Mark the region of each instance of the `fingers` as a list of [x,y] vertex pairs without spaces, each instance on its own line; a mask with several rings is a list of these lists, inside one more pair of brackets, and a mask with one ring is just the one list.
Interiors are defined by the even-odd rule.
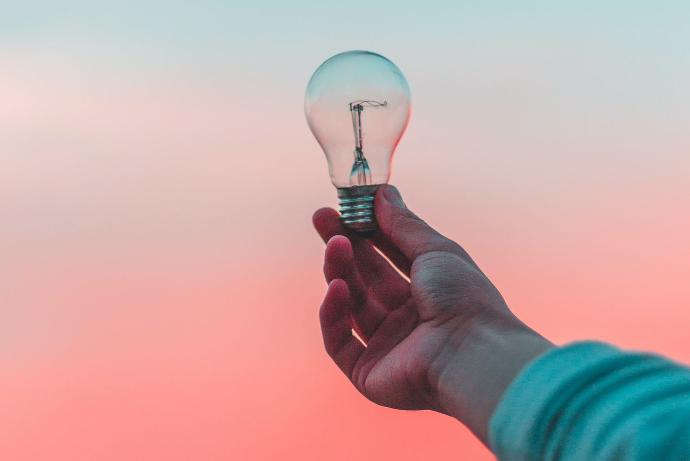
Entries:
[[313,224],[316,230],[324,242],[325,243],[332,237],[336,235],[348,235],[348,231],[343,226],[340,221],[338,212],[331,208],[321,208],[315,212],[312,218]]
[[359,335],[368,340],[385,317],[388,310],[375,299],[368,295],[368,290],[355,266],[352,246],[346,237],[339,235],[333,237],[328,241],[325,254],[324,273],[328,282],[338,279],[343,280],[347,285],[352,304],[351,312],[355,322],[353,326]]
[[[391,309],[396,307],[409,296],[409,282],[400,275],[383,256],[379,254],[369,241],[350,234],[349,237],[354,255],[355,265],[365,285],[370,289],[369,293],[374,295],[384,307]],[[336,235],[348,235],[347,231],[340,222],[339,215],[335,210],[328,208],[322,208],[315,213],[313,219],[315,228],[322,238],[326,242]]]
[[356,363],[367,348],[352,334],[350,318],[351,300],[347,284],[343,280],[335,279],[330,283],[325,297],[320,309],[320,320],[325,349],[329,355],[343,372],[351,379]]
[[[366,379],[380,380],[390,380],[390,376],[371,374],[372,368],[383,359],[406,339],[418,325],[418,316],[415,310],[408,306],[404,306],[388,314],[372,339],[367,344],[366,350],[361,355],[358,366],[354,371],[352,380],[359,389],[366,389],[365,383]],[[382,404],[391,398],[391,395],[378,395],[369,393],[369,397]],[[401,349],[397,359],[391,356],[389,360],[396,361],[403,357],[412,355]],[[381,387],[373,385],[374,388]]]
[[411,262],[382,232],[378,232],[370,239],[376,248],[392,262],[394,266],[409,278],[411,267]]
[[355,266],[353,250],[351,243],[347,237],[341,235],[337,235],[328,240],[325,252],[324,267],[324,274],[328,283],[337,278],[343,279],[347,284],[354,301],[357,304],[363,304],[366,299],[367,294],[365,285]]
[[[338,212],[330,208],[323,208],[318,210],[313,217],[313,222],[317,231],[325,242],[335,235],[347,235],[352,234],[341,224]],[[411,263],[386,237],[377,232],[369,240],[404,274],[409,275],[409,271]],[[362,259],[366,263],[365,267],[370,267],[376,270],[390,270],[389,263],[379,256],[372,247],[372,245],[364,239],[356,238],[352,238],[357,256]]]
[[418,217],[406,207],[397,189],[389,185],[382,185],[376,195],[375,202],[375,210],[383,243],[398,249],[407,260],[413,261],[422,254],[434,251],[445,251],[456,254],[477,267],[468,254],[456,243],[439,233]]

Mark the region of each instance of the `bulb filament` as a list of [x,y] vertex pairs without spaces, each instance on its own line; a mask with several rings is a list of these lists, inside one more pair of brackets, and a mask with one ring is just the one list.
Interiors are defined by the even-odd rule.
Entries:
[[387,107],[387,101],[382,102],[370,100],[358,100],[349,103],[349,107],[352,117],[353,127],[355,138],[354,162],[352,168],[350,178],[350,182],[352,186],[367,185],[371,183],[371,171],[369,167],[368,162],[364,154],[363,145],[362,114],[365,106],[374,108]]

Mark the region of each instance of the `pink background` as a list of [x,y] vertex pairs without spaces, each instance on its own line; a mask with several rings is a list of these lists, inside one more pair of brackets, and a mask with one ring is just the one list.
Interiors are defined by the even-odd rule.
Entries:
[[279,2],[239,6],[210,1],[136,6],[82,2],[8,7],[0,23],[0,459],[10,460],[438,459],[492,459],[459,422],[437,414],[400,412],[371,405],[353,389],[323,352],[316,313],[325,288],[321,272],[322,245],[311,228],[310,215],[317,207],[336,204],[325,161],[304,120],[301,101],[308,76],[323,59],[344,49],[365,48],[386,54],[405,71],[413,92],[414,111],[408,132],[399,147],[392,178],[413,210],[465,247],[491,277],[519,316],[558,344],[587,337],[662,353],[689,363],[690,233],[690,65],[687,3],[583,2],[567,7],[540,2],[519,8],[510,2],[399,4],[396,9],[371,3]]

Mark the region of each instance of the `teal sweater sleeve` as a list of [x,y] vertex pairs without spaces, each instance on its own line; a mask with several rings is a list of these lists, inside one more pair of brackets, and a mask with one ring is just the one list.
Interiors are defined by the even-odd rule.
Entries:
[[601,460],[632,461],[690,461],[690,369],[655,355],[625,352],[606,344],[594,342],[579,342],[553,349],[536,358],[521,371],[505,392],[492,417],[489,430],[489,443],[500,461],[597,461]]

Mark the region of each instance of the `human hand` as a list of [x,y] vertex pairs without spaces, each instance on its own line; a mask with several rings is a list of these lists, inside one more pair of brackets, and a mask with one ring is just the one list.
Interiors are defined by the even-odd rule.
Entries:
[[[313,217],[315,228],[327,244],[324,271],[329,286],[320,311],[321,325],[327,352],[360,392],[375,403],[398,409],[431,409],[456,416],[464,422],[484,441],[489,416],[503,390],[518,370],[514,368],[548,347],[548,342],[539,337],[511,314],[499,292],[460,246],[437,232],[408,210],[394,186],[382,186],[376,194],[375,209],[380,231],[370,240],[350,234],[342,227],[337,211],[330,209],[319,209]],[[516,338],[527,352],[517,354],[508,350],[505,355],[513,364],[497,363],[487,374],[483,367],[496,360],[488,356],[486,347],[498,343],[510,349],[514,346],[505,343],[503,335]],[[378,248],[400,271],[396,269],[373,248]],[[366,347],[351,333],[352,328],[364,340]],[[478,396],[466,395],[474,389],[484,393]]]

